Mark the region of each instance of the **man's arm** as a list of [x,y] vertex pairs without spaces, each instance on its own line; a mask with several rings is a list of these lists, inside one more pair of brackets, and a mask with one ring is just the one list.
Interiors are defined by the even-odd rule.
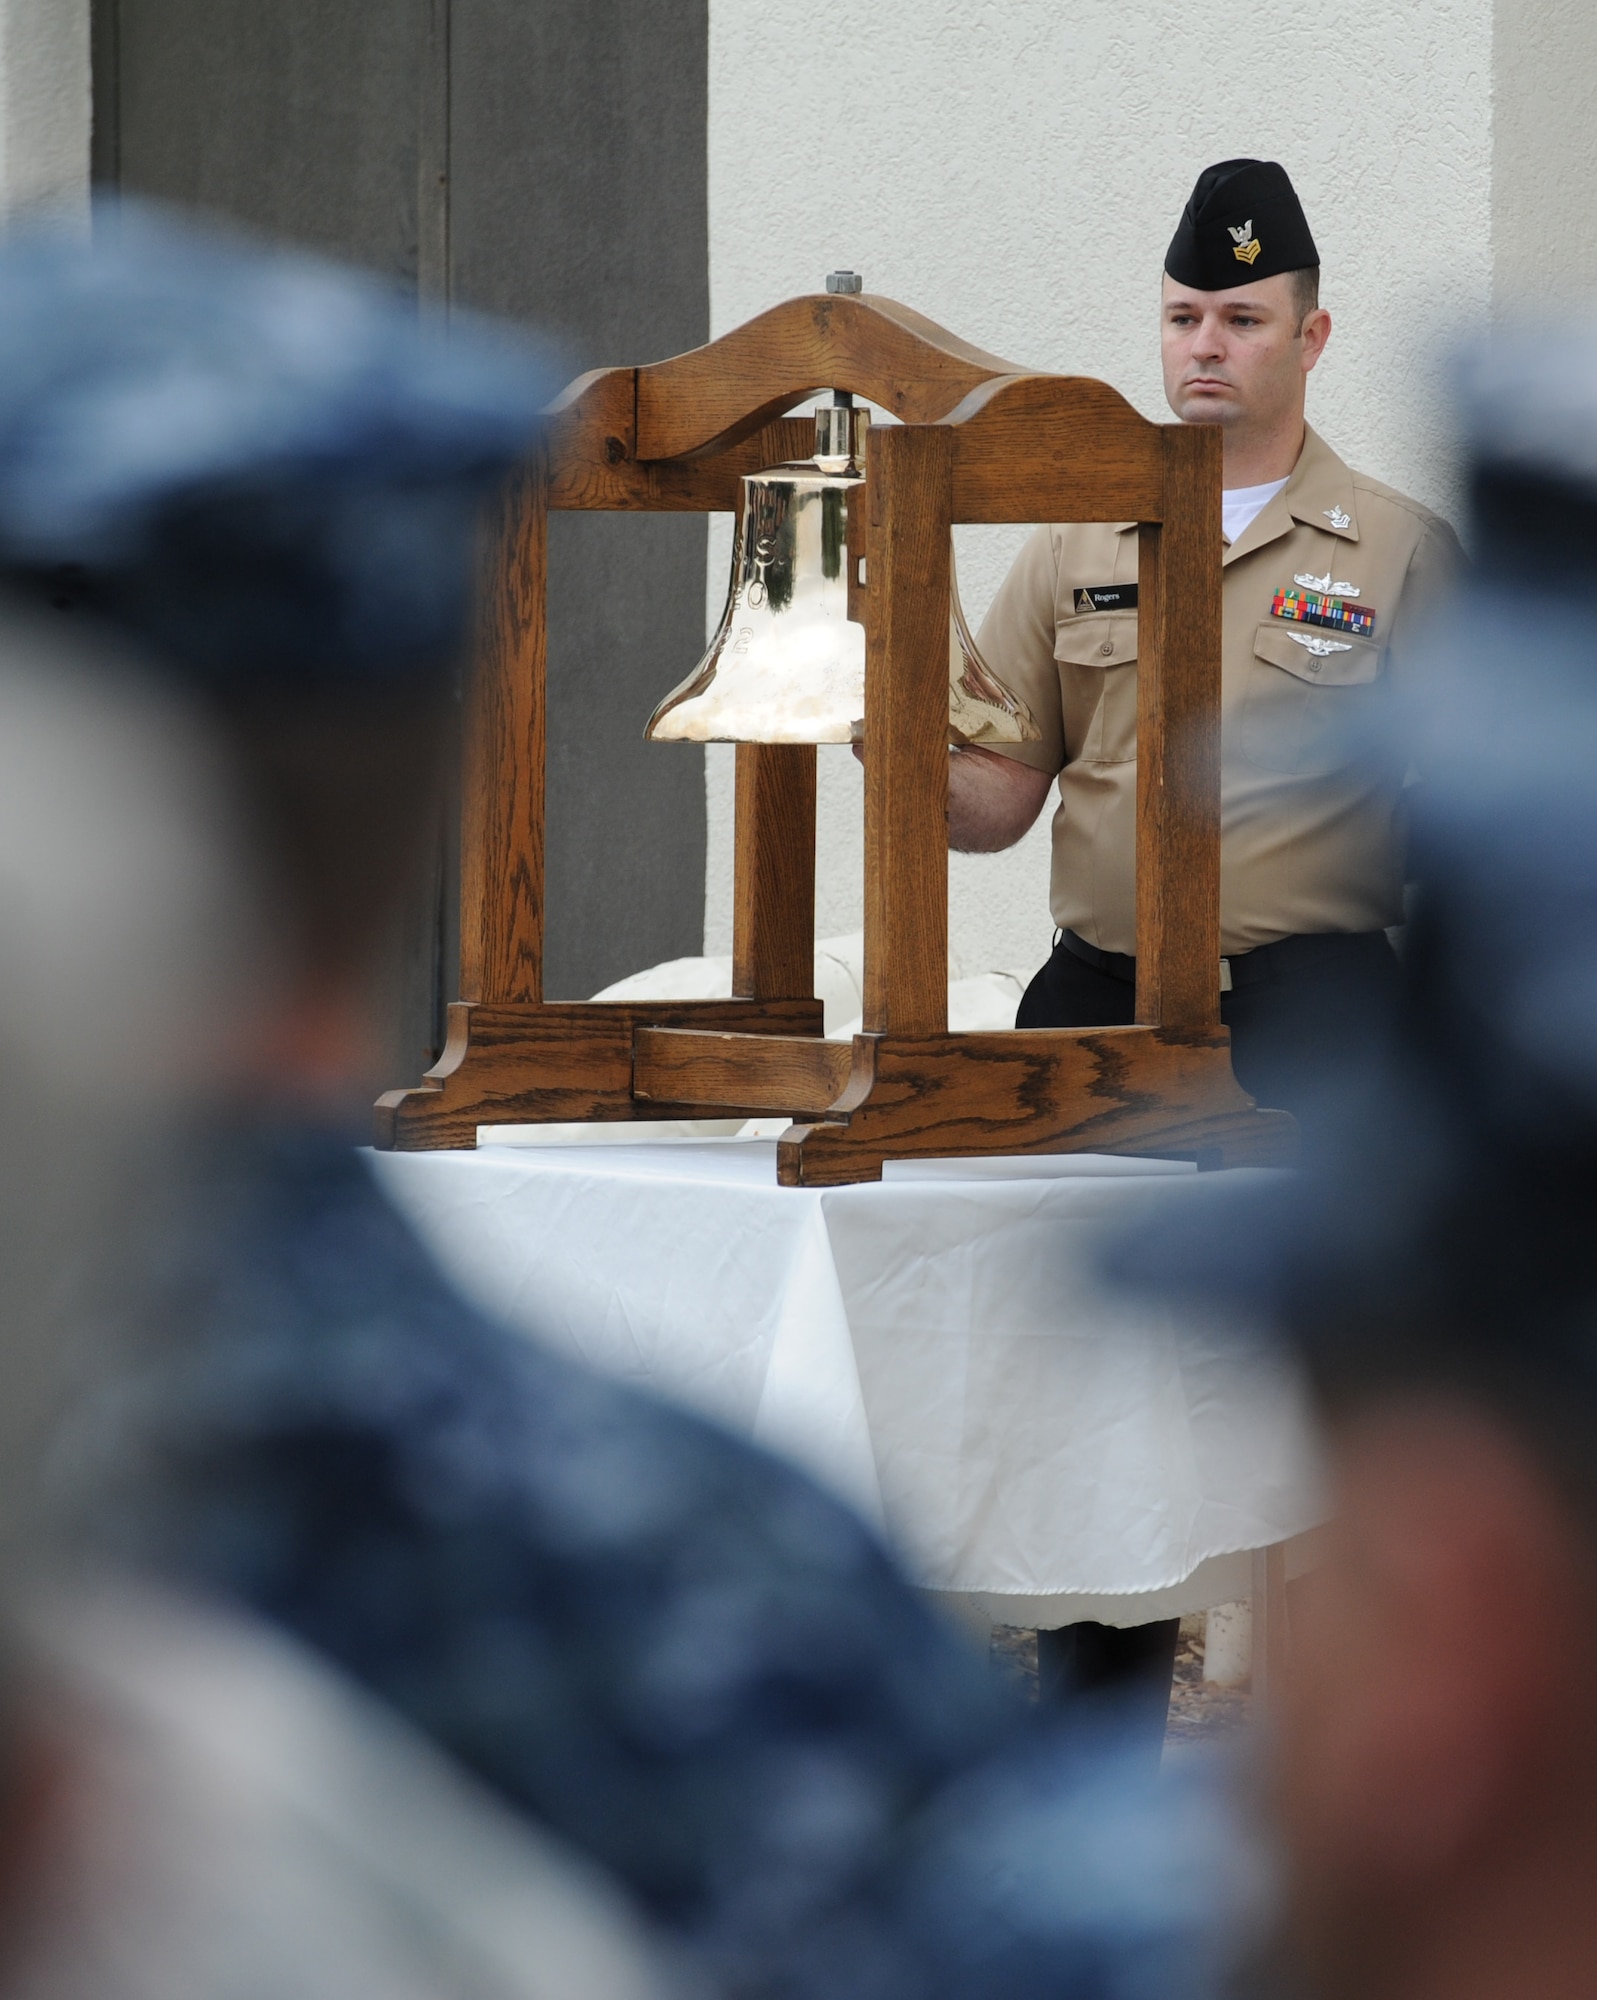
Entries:
[[954,851],[972,853],[996,852],[1014,845],[1034,824],[1054,779],[1049,773],[981,747],[965,746],[950,751],[948,827],[949,845]]

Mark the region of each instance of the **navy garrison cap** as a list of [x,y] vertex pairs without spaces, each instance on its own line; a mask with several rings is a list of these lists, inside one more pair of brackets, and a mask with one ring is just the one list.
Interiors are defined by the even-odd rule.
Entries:
[[473,544],[483,501],[532,441],[553,374],[545,360],[504,334],[455,320],[447,337],[377,281],[304,256],[260,248],[138,207],[100,207],[91,238],[59,228],[21,231],[0,247],[0,583],[106,618],[195,681],[228,692],[268,683],[382,686],[435,675],[457,650],[469,616]]
[[1585,506],[1584,567],[1548,564],[1532,531],[1520,528],[1430,635],[1427,662],[1403,697],[1404,736],[1419,772],[1412,859],[1420,892],[1405,951],[1403,1028],[1311,1169],[1269,1188],[1221,1192],[1118,1246],[1117,1275],[1141,1288],[1213,1302],[1289,1333],[1322,1369],[1410,1364],[1428,1378],[1466,1366],[1591,1405],[1597,1394],[1597,395],[1597,339],[1584,335],[1495,343],[1468,366],[1461,392],[1476,494]]
[[1179,283],[1203,291],[1222,291],[1290,271],[1318,266],[1319,256],[1298,198],[1286,171],[1277,163],[1244,158],[1222,162],[1205,169],[1198,179],[1167,251],[1165,271]]

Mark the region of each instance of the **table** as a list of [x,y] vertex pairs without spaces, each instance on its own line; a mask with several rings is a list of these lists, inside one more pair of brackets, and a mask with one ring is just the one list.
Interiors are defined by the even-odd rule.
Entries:
[[778,1188],[770,1141],[700,1142],[371,1154],[374,1173],[462,1289],[513,1325],[603,1370],[681,1401],[801,1463],[886,1530],[916,1583],[980,1622],[1050,1627],[1085,1618],[1129,1626],[1250,1595],[1254,1553],[1304,1533],[1320,1515],[1314,1446],[1298,1383],[1281,1357],[1237,1343],[1228,1329],[1106,1294],[1092,1273],[1097,1234],[1198,1185],[1182,1164],[1079,1155],[1027,1160],[890,1163],[881,1183],[812,1190]]

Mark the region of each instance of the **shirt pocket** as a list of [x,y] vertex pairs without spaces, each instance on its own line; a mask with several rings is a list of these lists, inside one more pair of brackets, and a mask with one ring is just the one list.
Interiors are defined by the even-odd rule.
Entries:
[[[1293,775],[1324,775],[1342,768],[1358,757],[1360,733],[1369,720],[1381,676],[1383,649],[1371,642],[1311,627],[1287,627],[1272,621],[1258,626],[1240,720],[1241,748],[1248,761],[1264,770]],[[1317,654],[1304,640],[1330,644],[1336,649]]]
[[1123,611],[1072,617],[1056,627],[1055,657],[1060,673],[1067,760],[1099,764],[1132,762],[1136,754],[1137,676],[1137,612]]

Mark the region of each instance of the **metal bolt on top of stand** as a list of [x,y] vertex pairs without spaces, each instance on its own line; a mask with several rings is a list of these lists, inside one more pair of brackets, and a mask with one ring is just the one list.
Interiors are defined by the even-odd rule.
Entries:
[[830,272],[825,279],[825,286],[828,293],[839,294],[860,294],[863,290],[863,279],[860,273],[845,269]]

